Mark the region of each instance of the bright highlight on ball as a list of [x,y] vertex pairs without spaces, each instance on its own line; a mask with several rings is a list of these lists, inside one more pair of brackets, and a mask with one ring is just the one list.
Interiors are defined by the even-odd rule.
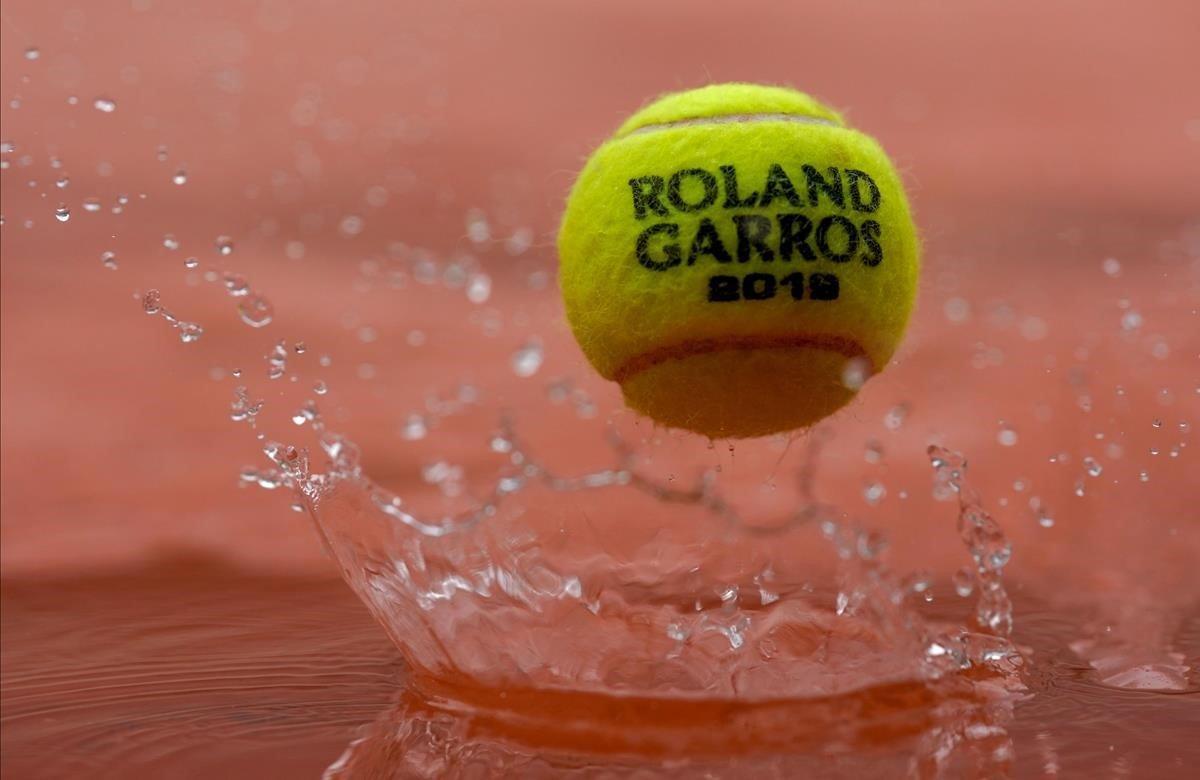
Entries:
[[620,383],[627,405],[663,424],[716,438],[760,436],[809,426],[851,401],[863,376],[882,371],[897,348],[913,306],[919,268],[919,246],[900,180],[885,153],[873,139],[845,125],[839,115],[806,95],[785,88],[728,83],[667,95],[635,114],[591,156],[571,191],[559,235],[560,281],[567,317],[584,353],[601,376]]

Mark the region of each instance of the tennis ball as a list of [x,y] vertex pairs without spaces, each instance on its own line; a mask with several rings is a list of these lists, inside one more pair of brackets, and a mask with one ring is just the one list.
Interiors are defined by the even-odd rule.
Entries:
[[663,424],[718,438],[752,437],[806,427],[850,402],[863,379],[885,367],[901,339],[914,302],[919,268],[918,242],[900,179],[880,145],[811,97],[786,88],[725,83],[667,95],[634,114],[588,160],[570,193],[559,234],[560,286],[570,327],[587,358],[602,377],[620,383],[627,406]]

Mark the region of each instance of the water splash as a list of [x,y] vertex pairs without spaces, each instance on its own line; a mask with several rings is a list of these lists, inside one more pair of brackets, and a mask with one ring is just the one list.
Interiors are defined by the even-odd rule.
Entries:
[[[161,294],[157,289],[152,289],[140,296],[143,311],[148,315],[160,317],[178,331],[181,342],[186,344],[196,342],[203,334],[203,328],[196,323],[179,319],[170,311],[163,307],[161,300]],[[115,256],[111,256],[106,264],[110,261],[115,264]]]
[[982,506],[981,499],[965,480],[967,461],[962,455],[938,446],[929,446],[928,453],[935,475],[935,490],[942,493],[948,491],[957,496],[959,513],[957,525],[960,536],[976,564],[973,581],[979,593],[976,609],[976,621],[983,630],[998,637],[1006,637],[1011,634],[1013,622],[1012,605],[1002,582],[1002,571],[1012,558],[1012,547],[999,525]]

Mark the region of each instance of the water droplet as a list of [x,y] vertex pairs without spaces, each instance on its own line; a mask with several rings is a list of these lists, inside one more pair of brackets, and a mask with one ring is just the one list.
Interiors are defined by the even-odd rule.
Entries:
[[1152,420],[1152,427],[1158,429],[1162,427],[1163,423],[1160,419],[1156,418]]
[[[259,414],[265,402],[260,399],[251,403],[246,387],[240,385],[234,388],[234,400],[230,406],[231,410],[230,419],[235,422],[247,421],[253,426],[255,422],[254,418]],[[255,481],[257,472],[249,469],[249,481]],[[240,371],[236,371],[232,373],[236,377],[240,375]]]
[[879,504],[886,495],[886,488],[881,482],[871,482],[864,486],[863,493],[863,498],[868,504],[873,506]]
[[60,204],[55,211],[55,218],[60,222],[66,222],[70,219],[71,213],[68,207],[64,204]]
[[514,230],[505,243],[505,250],[509,255],[516,256],[522,254],[531,247],[533,239],[533,231],[525,226]]
[[951,322],[958,323],[966,321],[970,315],[970,304],[964,299],[959,297],[955,297],[947,300],[943,306],[945,318]]
[[342,234],[348,237],[356,236],[361,233],[364,227],[364,222],[361,217],[354,215],[348,215],[341,220],[339,225],[339,229]]
[[388,190],[384,187],[379,185],[375,185],[368,188],[365,194],[365,199],[368,205],[379,208],[387,204],[389,197]]
[[268,365],[268,377],[273,380],[278,379],[285,375],[287,367],[288,357],[288,353],[286,341],[280,340],[273,346],[271,351],[266,357]]
[[480,304],[486,302],[491,295],[492,283],[488,275],[480,273],[472,276],[469,281],[466,287],[466,294],[469,301],[473,303]]
[[884,450],[881,444],[876,440],[872,439],[867,442],[865,447],[864,458],[867,463],[876,464],[882,461],[884,454]]
[[41,54],[39,49],[36,47],[29,47],[24,52],[24,59],[31,61],[39,60]]
[[316,381],[313,386],[313,392],[318,395],[324,395],[328,393],[328,387],[324,381]]
[[1012,447],[1018,442],[1018,435],[1016,431],[1006,426],[1002,421],[1001,425],[1004,426],[997,434],[997,442],[1003,446]]
[[216,240],[215,245],[219,254],[225,256],[232,254],[234,247],[233,239],[229,236],[221,235]]
[[78,96],[67,96],[66,102],[70,105],[74,105],[78,104]]
[[1128,332],[1134,331],[1140,328],[1143,323],[1143,318],[1137,311],[1132,309],[1125,312],[1122,316],[1120,321],[1122,329]]
[[511,358],[511,366],[514,373],[520,377],[527,378],[536,374],[543,363],[544,356],[541,343],[535,340],[531,340],[514,352]]
[[307,350],[307,345],[303,342],[296,342],[293,347],[294,352],[297,354],[305,354]]
[[855,546],[859,557],[865,560],[877,559],[884,553],[888,546],[888,542],[885,536],[877,531],[862,531],[857,534]]
[[975,586],[975,572],[965,566],[956,572],[952,577],[952,581],[956,594],[961,597],[965,598],[970,596],[974,590]]
[[1050,528],[1054,526],[1056,521],[1051,515],[1048,509],[1044,506],[1039,498],[1035,497],[1031,497],[1030,502],[1030,506],[1033,510],[1039,526],[1043,528]]
[[1019,328],[1022,337],[1030,341],[1039,341],[1045,338],[1048,332],[1048,327],[1046,322],[1042,318],[1034,316],[1027,316],[1021,322]]
[[418,347],[425,345],[427,338],[425,332],[419,329],[413,329],[406,334],[406,343],[411,346]]
[[190,269],[196,269],[199,265],[199,260],[195,257],[189,257],[184,260],[184,264],[185,268]]
[[188,179],[188,172],[184,169],[180,168],[172,175],[172,182],[176,185],[181,186],[187,183]]
[[1087,474],[1092,477],[1099,477],[1103,472],[1103,468],[1101,464],[1093,458],[1089,456],[1083,458],[1083,464]]
[[101,203],[98,198],[87,198],[83,200],[82,205],[85,211],[92,212],[98,212],[101,208]]
[[899,430],[903,425],[910,411],[911,406],[907,403],[902,403],[893,407],[885,414],[883,422],[885,427],[889,430],[894,431]]
[[168,148],[164,145],[160,145],[156,150],[155,156],[157,161],[161,162],[165,162],[168,158]]
[[254,328],[260,328],[269,324],[273,318],[273,307],[269,301],[261,295],[256,293],[251,293],[239,301],[237,309],[242,321]]
[[300,241],[293,240],[287,242],[285,246],[285,256],[292,260],[299,260],[305,255],[305,245]]
[[1114,278],[1120,275],[1121,271],[1121,263],[1115,258],[1110,257],[1104,259],[1101,264],[1102,271],[1108,276]]
[[7,154],[12,153],[16,148],[14,144],[10,141],[0,141],[0,153]]
[[240,275],[229,273],[225,273],[223,280],[227,293],[232,297],[246,297],[250,292],[249,283]]
[[202,329],[198,324],[187,322],[180,322],[177,326],[179,330],[180,338],[183,343],[191,343],[197,341],[203,333]]
[[166,249],[174,251],[180,247],[180,243],[173,234],[166,234],[163,239],[163,245]]
[[115,111],[117,107],[117,105],[115,101],[109,98],[103,97],[99,97],[94,100],[93,104],[94,108],[104,113],[111,113]]
[[870,361],[862,357],[848,359],[843,366],[841,380],[844,387],[853,391],[859,390],[871,376],[871,368]]
[[[118,262],[115,253],[111,251],[105,251],[99,256],[104,267],[114,271],[118,268]],[[151,290],[147,295],[144,301],[148,300],[151,295],[155,296],[156,302],[158,293],[156,290]],[[154,311],[147,311],[147,313],[157,313],[157,309]]]
[[58,177],[55,183],[56,187],[60,189],[65,189],[69,185],[70,181],[69,177],[65,175]]
[[410,414],[401,429],[401,437],[408,441],[413,441],[425,438],[428,432],[428,424],[424,416],[417,414]]
[[491,235],[490,227],[485,214],[481,211],[477,209],[473,209],[467,212],[466,224],[467,236],[474,243],[482,243],[489,240]]
[[1181,433],[1188,433],[1190,430],[1190,423],[1187,421],[1180,421],[1178,424],[1178,428]]
[[1150,477],[1147,471],[1140,471],[1138,477],[1140,482],[1148,482]]

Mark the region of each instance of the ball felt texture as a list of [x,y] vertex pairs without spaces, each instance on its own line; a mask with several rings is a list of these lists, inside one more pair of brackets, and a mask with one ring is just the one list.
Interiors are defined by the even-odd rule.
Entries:
[[919,243],[900,180],[884,151],[872,138],[847,126],[840,115],[804,94],[785,88],[729,83],[664,96],[632,116],[588,159],[569,196],[558,239],[560,284],[567,317],[580,347],[599,374],[620,384],[627,405],[663,424],[718,438],[754,437],[807,427],[852,400],[859,384],[844,377],[883,370],[899,344],[914,303],[919,269]]

